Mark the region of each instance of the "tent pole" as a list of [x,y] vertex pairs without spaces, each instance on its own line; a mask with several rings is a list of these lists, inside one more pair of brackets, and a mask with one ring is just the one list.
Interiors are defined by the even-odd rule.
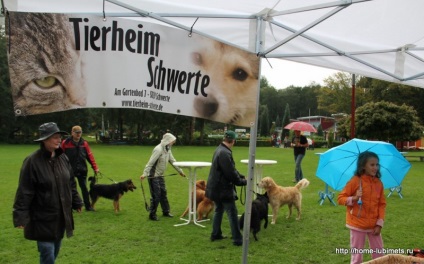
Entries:
[[355,113],[356,109],[355,104],[355,74],[352,74],[352,91],[351,108],[351,124],[350,135],[350,139],[356,138],[355,137]]
[[[254,181],[255,160],[256,152],[257,132],[259,112],[260,81],[262,60],[259,58],[259,66],[258,83],[256,101],[256,116],[255,121],[251,123],[250,132],[249,150],[248,169],[248,176],[246,189],[245,212],[243,233],[243,237],[242,264],[248,263],[248,251],[250,231],[251,214],[252,204],[252,198],[253,190],[252,185]],[[264,34],[263,33],[265,29],[262,19],[259,16],[256,21],[256,32],[252,32],[256,37],[255,42],[255,46],[256,54],[259,54],[259,51],[263,49],[264,42],[263,38]]]

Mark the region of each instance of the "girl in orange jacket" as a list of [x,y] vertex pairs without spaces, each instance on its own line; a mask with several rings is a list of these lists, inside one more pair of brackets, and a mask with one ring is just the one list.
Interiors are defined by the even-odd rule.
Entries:
[[[346,185],[342,191],[338,196],[338,204],[346,206],[346,225],[350,230],[351,259],[351,263],[362,263],[363,256],[361,255],[365,252],[370,252],[373,259],[383,255],[383,243],[381,235],[381,228],[383,227],[385,214],[386,202],[383,185],[380,179],[381,175],[380,173],[379,160],[378,156],[374,152],[366,151],[358,155],[357,168],[353,177]],[[365,241],[368,236],[370,250],[364,250]]]

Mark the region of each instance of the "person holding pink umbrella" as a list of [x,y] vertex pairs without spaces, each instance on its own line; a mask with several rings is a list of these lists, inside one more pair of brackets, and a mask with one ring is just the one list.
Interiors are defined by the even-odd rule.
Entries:
[[306,137],[302,135],[300,130],[294,130],[294,136],[292,140],[291,145],[292,146],[294,151],[295,167],[295,178],[292,182],[299,182],[302,178],[303,180],[303,174],[301,166],[302,161],[306,153],[306,149],[308,146],[308,142]]

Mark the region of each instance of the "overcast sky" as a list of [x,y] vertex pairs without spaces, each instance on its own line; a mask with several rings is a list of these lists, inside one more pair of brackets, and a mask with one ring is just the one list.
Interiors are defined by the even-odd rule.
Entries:
[[267,60],[262,60],[262,69],[261,76],[265,76],[269,83],[277,89],[282,89],[287,87],[291,85],[304,87],[308,85],[313,81],[319,84],[324,85],[323,80],[337,72],[337,71],[325,68],[292,62],[276,59],[270,59],[270,61],[272,68],[270,66]]

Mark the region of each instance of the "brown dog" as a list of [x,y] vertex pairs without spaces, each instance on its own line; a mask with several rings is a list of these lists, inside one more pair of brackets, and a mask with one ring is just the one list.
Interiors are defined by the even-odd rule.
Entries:
[[[208,215],[212,210],[214,205],[212,201],[209,199],[205,197],[206,184],[206,180],[197,180],[196,183],[196,200],[197,216],[198,216],[197,220],[200,220],[206,217],[208,217]],[[185,217],[188,213],[189,211],[189,207],[187,207],[183,214],[179,217]]]
[[265,189],[268,195],[270,204],[273,212],[272,220],[271,224],[275,224],[277,217],[279,208],[286,204],[288,205],[289,209],[289,213],[287,217],[288,219],[292,213],[292,208],[293,204],[296,208],[298,213],[296,220],[300,220],[301,214],[301,207],[302,197],[301,190],[305,188],[309,185],[309,181],[307,179],[303,179],[297,183],[294,187],[286,187],[278,186],[271,177],[264,177],[258,184],[258,186]]
[[208,198],[207,197],[203,197],[205,198],[198,204],[197,209],[197,221],[208,218],[209,214],[213,211],[214,207],[214,202]]

